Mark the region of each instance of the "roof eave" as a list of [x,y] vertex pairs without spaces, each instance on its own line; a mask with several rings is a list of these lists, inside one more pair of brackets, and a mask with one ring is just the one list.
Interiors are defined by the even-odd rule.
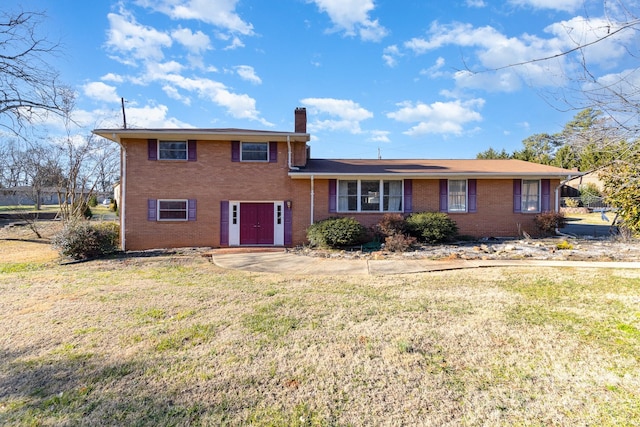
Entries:
[[288,137],[291,142],[300,141],[306,142],[310,140],[310,134],[306,133],[262,131],[230,130],[206,130],[193,128],[195,129],[94,129],[91,133],[119,143],[124,139],[156,138],[160,139],[164,138],[169,139],[185,139],[183,138],[202,140],[220,141],[237,140],[254,141],[258,142],[263,141],[286,141]]
[[389,177],[407,179],[428,179],[451,178],[493,178],[512,179],[525,177],[542,179],[547,178],[563,178],[577,176],[583,174],[575,171],[575,175],[571,173],[562,173],[552,172],[548,173],[534,172],[507,172],[503,173],[489,172],[468,172],[460,171],[460,172],[424,174],[408,173],[338,173],[316,172],[308,172],[290,171],[288,175],[294,179],[309,179],[312,177],[315,179],[336,179],[348,177],[368,178],[366,177],[379,178]]

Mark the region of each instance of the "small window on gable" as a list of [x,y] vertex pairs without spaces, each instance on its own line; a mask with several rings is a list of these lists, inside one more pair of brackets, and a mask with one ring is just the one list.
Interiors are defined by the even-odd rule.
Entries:
[[158,221],[188,221],[188,200],[158,200]]
[[187,141],[158,141],[158,160],[187,160],[188,156],[188,146]]
[[241,147],[241,161],[250,161],[265,162],[269,161],[269,143],[265,142],[242,142]]

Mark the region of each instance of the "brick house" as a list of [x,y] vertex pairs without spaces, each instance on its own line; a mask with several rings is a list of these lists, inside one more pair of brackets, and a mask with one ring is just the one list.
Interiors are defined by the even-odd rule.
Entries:
[[515,160],[374,160],[310,159],[308,143],[310,136],[306,131],[306,109],[298,108],[295,112],[295,132],[282,132],[234,129],[96,129],[93,133],[119,143],[121,147],[120,213],[122,246],[124,250],[194,246],[216,247],[239,246],[293,246],[306,242],[306,228],[314,222],[333,216],[351,216],[367,226],[377,223],[385,213],[403,213],[430,211],[447,212],[456,222],[461,234],[479,237],[494,236],[517,236],[521,229],[535,235],[533,219],[537,212],[557,211],[559,183],[577,172],[564,169]]

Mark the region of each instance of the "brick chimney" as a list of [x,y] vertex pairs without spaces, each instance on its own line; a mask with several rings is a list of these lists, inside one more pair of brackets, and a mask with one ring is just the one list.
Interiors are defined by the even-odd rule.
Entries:
[[302,107],[295,108],[295,124],[294,133],[307,133],[307,123],[306,108]]

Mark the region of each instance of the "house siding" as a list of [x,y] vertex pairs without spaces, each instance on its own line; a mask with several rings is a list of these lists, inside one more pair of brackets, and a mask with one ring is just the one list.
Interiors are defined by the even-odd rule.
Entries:
[[[197,161],[148,161],[148,144],[146,139],[122,141],[126,151],[126,193],[125,224],[126,250],[135,250],[153,248],[186,247],[194,246],[215,247],[220,246],[220,202],[227,200],[252,201],[277,201],[292,200],[294,229],[297,223],[296,215],[303,202],[296,200],[293,181],[288,177],[287,156],[287,142],[276,143],[278,153],[276,162],[232,162],[230,158],[231,141],[197,141]],[[148,199],[195,199],[197,206],[195,221],[156,222],[148,221]],[[300,241],[294,232],[294,242]]]
[[[476,179],[476,212],[460,213],[447,213],[458,224],[459,234],[477,237],[517,237],[521,229],[534,236],[538,234],[534,221],[535,214],[529,213],[513,213],[513,179]],[[374,225],[380,221],[384,213],[341,213],[329,212],[329,180],[315,180],[315,203],[314,218],[316,222],[333,216],[345,216],[354,218],[367,227]],[[412,179],[412,196],[413,212],[439,212],[441,197],[440,198],[441,181],[437,179]],[[553,191],[559,184],[560,180],[550,180],[551,195],[550,200],[550,209],[554,209]]]

